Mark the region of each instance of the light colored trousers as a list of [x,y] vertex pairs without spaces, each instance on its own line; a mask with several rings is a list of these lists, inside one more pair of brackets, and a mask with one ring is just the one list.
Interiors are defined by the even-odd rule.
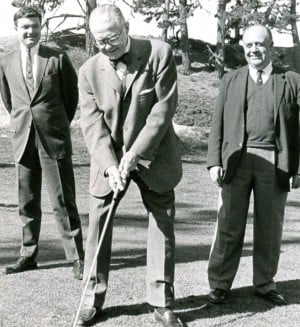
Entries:
[[[173,306],[174,298],[173,282],[174,280],[174,251],[175,247],[174,224],[175,207],[174,204],[175,198],[173,190],[163,193],[158,193],[148,188],[135,172],[130,176],[137,184],[141,192],[143,202],[148,213],[147,258],[147,300],[150,305],[160,307]],[[108,284],[109,270],[111,254],[113,223],[113,219],[111,219],[97,258],[97,262],[91,274],[83,304],[85,307],[102,307],[104,302]],[[112,193],[102,198],[91,196],[90,205],[89,223],[86,243],[83,285],[86,285],[87,279],[98,244],[112,199]],[[125,193],[126,190],[119,194],[117,205]]]
[[223,183],[220,194],[217,223],[214,239],[209,259],[208,270],[209,288],[214,289],[218,288],[226,290],[230,289],[237,271],[242,251],[251,191],[253,191],[254,200],[253,263],[253,284],[258,292],[265,293],[276,288],[273,278],[276,274],[279,260],[284,212],[287,196],[287,192],[281,189],[278,184],[275,172],[275,151],[270,149],[252,148],[246,148],[243,154],[237,170],[231,182],[227,184]]

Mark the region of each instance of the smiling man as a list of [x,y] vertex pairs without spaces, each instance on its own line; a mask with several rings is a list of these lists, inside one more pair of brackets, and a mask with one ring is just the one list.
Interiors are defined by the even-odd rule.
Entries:
[[58,52],[39,43],[41,36],[41,16],[39,12],[31,8],[21,8],[14,16],[15,25],[20,44],[17,50],[1,58],[0,67],[0,89],[3,102],[11,117],[11,128],[18,183],[19,215],[23,223],[22,232],[22,244],[19,258],[16,263],[6,268],[5,273],[9,274],[37,268],[36,258],[38,253],[38,245],[41,222],[41,185],[43,172],[58,228],[63,242],[66,258],[73,262],[73,274],[76,279],[83,279],[83,250],[81,224],[75,200],[75,186],[71,156],[72,150],[69,124],[74,116],[78,101],[77,76],[66,54]]
[[222,80],[211,127],[208,150],[208,167],[212,181],[220,187],[220,193],[216,231],[209,259],[208,275],[211,291],[208,296],[210,303],[225,303],[238,268],[242,249],[251,192],[254,196],[254,217],[253,264],[253,282],[255,289],[255,294],[277,305],[283,305],[287,303],[286,299],[276,291],[276,286],[273,279],[276,273],[279,260],[284,212],[288,190],[299,187],[299,116],[300,94],[300,76],[292,71],[286,72],[274,66],[271,60],[273,42],[270,30],[261,25],[252,25],[245,30],[243,36],[243,45],[247,66],[226,74]]
[[172,120],[177,104],[177,83],[176,68],[170,45],[157,40],[136,39],[128,36],[129,26],[118,7],[111,5],[103,5],[95,8],[90,17],[90,27],[100,52],[85,63],[79,70],[79,87],[82,131],[91,156],[90,189],[91,196],[90,205],[89,224],[86,245],[84,280],[88,285],[79,320],[80,325],[88,324],[101,312],[107,288],[110,262],[113,222],[110,223],[98,256],[96,265],[91,271],[91,277],[88,281],[88,276],[114,191],[119,189],[118,203],[124,195],[131,180],[139,187],[149,220],[147,246],[147,300],[154,308],[155,318],[165,326],[174,327],[183,326],[173,311],[174,297],[174,249],[175,245],[174,228],[175,204],[174,188],[180,180],[182,172],[178,141],[173,129]]

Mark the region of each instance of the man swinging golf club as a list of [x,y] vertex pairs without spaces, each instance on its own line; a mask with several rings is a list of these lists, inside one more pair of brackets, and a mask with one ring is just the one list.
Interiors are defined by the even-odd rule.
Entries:
[[[147,301],[154,309],[155,318],[164,326],[182,326],[182,322],[173,311],[174,293],[173,283],[174,279],[174,250],[175,244],[174,229],[175,201],[174,188],[181,179],[182,171],[179,149],[176,136],[173,129],[172,120],[177,105],[177,77],[175,64],[170,46],[161,41],[136,39],[128,36],[129,26],[119,8],[113,5],[102,5],[94,9],[90,17],[90,28],[100,52],[85,63],[79,70],[79,85],[82,131],[91,157],[90,188],[91,194],[89,220],[85,253],[84,283],[86,287],[78,321],[79,325],[89,324],[101,311],[107,289],[111,250],[113,221],[109,221],[105,234],[101,235],[115,190],[119,190],[113,212],[126,191],[131,180],[138,185],[149,219],[147,247]],[[103,241],[97,253],[99,239],[103,236]],[[94,267],[91,265],[96,254],[97,258]]]

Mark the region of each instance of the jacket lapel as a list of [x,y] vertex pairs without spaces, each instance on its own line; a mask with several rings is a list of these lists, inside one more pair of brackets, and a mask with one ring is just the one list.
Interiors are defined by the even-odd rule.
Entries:
[[34,97],[39,87],[41,82],[44,75],[45,70],[47,63],[49,59],[47,52],[43,46],[41,46],[39,47],[38,56],[37,68],[36,83],[35,92],[33,96]]
[[24,93],[29,95],[23,73],[21,61],[21,52],[19,48],[18,50],[12,53],[10,61],[11,64],[12,74],[16,76],[14,77],[16,88],[18,84],[18,86]]
[[136,77],[140,67],[142,65],[143,61],[144,60],[142,60],[145,55],[147,49],[145,47],[141,47],[137,46],[140,44],[134,40],[136,39],[130,38],[130,42],[131,42],[129,54],[130,58],[130,62],[127,68],[126,85],[126,87],[125,98],[128,93]]
[[120,80],[115,70],[109,61],[109,58],[106,56],[101,54],[100,53],[98,58],[99,60],[99,64],[100,70],[104,71],[106,76],[105,81],[107,83],[116,91],[121,94],[122,94],[122,85]]
[[274,78],[274,87],[275,97],[274,102],[274,122],[276,122],[282,97],[283,97],[285,84],[286,84],[285,76],[284,72],[276,67],[275,66],[273,70]]
[[237,77],[236,82],[238,87],[235,89],[239,90],[237,95],[236,100],[237,108],[242,108],[243,112],[244,115],[245,113],[245,107],[247,92],[247,82],[249,73],[248,66],[244,66],[246,67],[241,68],[240,73]]

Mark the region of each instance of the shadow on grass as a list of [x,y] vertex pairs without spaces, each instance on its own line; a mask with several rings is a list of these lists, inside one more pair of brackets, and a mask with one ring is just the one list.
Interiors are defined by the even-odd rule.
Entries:
[[[186,323],[207,318],[217,318],[215,317],[237,314],[237,313],[241,315],[238,317],[234,317],[232,321],[236,321],[240,318],[250,317],[261,312],[266,312],[275,308],[272,304],[264,300],[253,295],[253,288],[248,286],[231,290],[228,303],[220,305],[214,305],[207,303],[207,295],[191,295],[187,297],[178,299],[175,302],[175,309],[178,313],[182,321]],[[112,306],[104,308],[102,314],[94,320],[93,325],[114,318],[122,316],[136,316],[146,314],[153,311],[150,305],[144,302],[139,304]],[[289,305],[298,304],[300,303],[300,279],[292,280],[278,282],[277,285],[279,292],[284,292],[284,294],[288,300]],[[231,323],[227,320],[227,324]]]
[[[189,322],[203,318],[211,318],[239,313],[241,314],[240,318],[249,317],[259,312],[265,312],[275,308],[272,304],[264,300],[253,295],[253,287],[244,287],[231,290],[228,303],[221,305],[217,305],[207,304],[206,295],[192,295],[182,299],[178,299],[176,302],[176,309],[181,311],[180,315],[183,321]],[[277,289],[285,295],[290,305],[295,304],[300,304],[300,279],[296,279],[294,280],[283,281],[277,283]],[[235,317],[235,321],[239,318]]]

